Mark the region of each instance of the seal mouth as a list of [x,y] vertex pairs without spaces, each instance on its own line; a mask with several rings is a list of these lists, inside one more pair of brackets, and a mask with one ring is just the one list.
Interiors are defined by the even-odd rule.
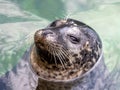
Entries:
[[52,43],[47,43],[46,45],[42,46],[42,48],[37,49],[37,53],[41,56],[39,57],[42,57],[42,61],[46,62],[50,64],[55,64],[57,67],[59,63],[60,64],[61,64],[64,69],[68,59],[68,53],[63,47],[58,44]]

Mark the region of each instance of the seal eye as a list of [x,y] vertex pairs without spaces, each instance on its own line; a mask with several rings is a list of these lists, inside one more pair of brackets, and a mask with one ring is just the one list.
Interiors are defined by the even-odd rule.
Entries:
[[79,38],[72,35],[68,35],[71,42],[75,44],[79,43],[80,41],[80,39]]

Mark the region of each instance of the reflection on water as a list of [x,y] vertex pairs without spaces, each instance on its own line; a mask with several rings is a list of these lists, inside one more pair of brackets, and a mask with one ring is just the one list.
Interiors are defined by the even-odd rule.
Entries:
[[[112,86],[106,83],[106,90],[109,88],[109,90],[116,90],[120,89],[120,55],[119,57],[120,51],[120,44],[119,40],[120,36],[120,7],[120,0],[91,0],[60,0],[62,1],[53,0],[54,2],[38,0],[28,0],[30,1],[24,0],[10,0],[4,1],[6,0],[0,0],[0,74],[4,74],[6,71],[11,69],[18,61],[22,56],[27,48],[31,45],[33,37],[34,32],[39,29],[44,27],[44,26],[48,25],[49,22],[52,21],[57,18],[61,18],[68,17],[76,19],[82,21],[86,23],[92,27],[97,31],[101,38],[103,43],[103,50],[106,64],[110,73],[108,77],[106,78],[106,82],[112,82]],[[57,6],[60,5],[62,6]]]

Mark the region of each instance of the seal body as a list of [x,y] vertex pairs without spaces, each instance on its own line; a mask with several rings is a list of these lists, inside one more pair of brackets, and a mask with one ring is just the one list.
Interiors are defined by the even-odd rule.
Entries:
[[[0,84],[2,87],[3,85],[2,90],[103,90],[104,88],[105,83],[104,83],[106,72],[106,68],[104,62],[102,51],[102,44],[100,39],[98,35],[92,28],[85,24],[76,20],[70,19],[61,19],[53,22],[50,25],[43,29],[36,31],[35,35],[34,36],[34,43],[31,47],[29,51],[27,51],[22,59],[18,65],[11,71],[1,78],[0,79]],[[20,87],[19,82],[22,82],[21,86]]]
[[0,77],[0,90],[36,90],[38,78],[33,72],[31,69],[29,61],[30,60],[29,56],[30,58],[30,53],[31,49],[28,49],[23,56],[17,65],[10,71],[9,71],[4,75]]
[[[96,32],[90,27],[87,25],[81,22],[72,19],[69,19],[65,20],[57,20],[51,23],[47,28],[40,30],[36,31],[34,39],[35,39],[35,46],[33,46],[33,49],[31,55],[31,60],[33,69],[35,72],[39,77],[38,85],[37,90],[90,90],[102,90],[104,87],[104,82],[106,71],[105,73],[106,69],[103,59],[102,50],[102,44],[100,39]],[[93,83],[98,81],[98,77],[100,81],[97,83]]]

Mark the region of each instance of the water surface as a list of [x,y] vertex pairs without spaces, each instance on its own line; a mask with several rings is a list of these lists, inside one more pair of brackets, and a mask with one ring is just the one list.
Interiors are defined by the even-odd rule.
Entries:
[[103,49],[105,60],[106,66],[107,64],[108,69],[111,73],[107,79],[106,80],[106,81],[110,81],[114,83],[113,87],[112,85],[110,89],[111,90],[119,90],[120,88],[120,40],[119,42],[120,36],[120,0],[51,0],[53,1],[45,0],[0,0],[0,75],[4,74],[4,73],[12,68],[20,59],[26,50],[33,42],[33,35],[35,31],[48,25],[48,24],[56,19],[63,18],[71,18],[82,21],[83,22],[89,25],[94,28],[101,38],[103,43]]

